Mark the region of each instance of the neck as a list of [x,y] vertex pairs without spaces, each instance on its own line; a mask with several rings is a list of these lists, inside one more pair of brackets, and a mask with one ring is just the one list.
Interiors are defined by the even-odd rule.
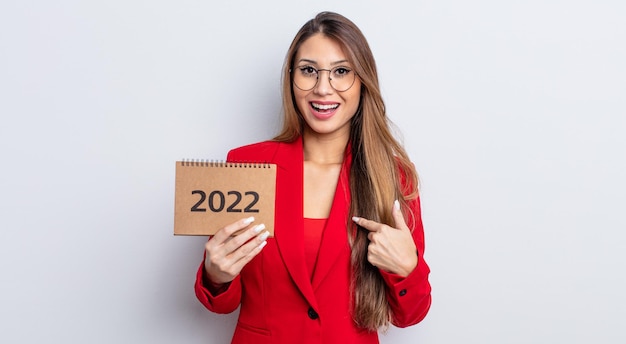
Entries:
[[322,135],[313,132],[309,129],[305,129],[303,135],[304,160],[321,164],[338,164],[343,162],[345,151],[349,138],[349,134],[339,135]]

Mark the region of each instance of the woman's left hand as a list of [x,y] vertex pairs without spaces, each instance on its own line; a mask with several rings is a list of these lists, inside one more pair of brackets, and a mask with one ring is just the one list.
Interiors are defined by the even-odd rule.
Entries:
[[368,238],[370,242],[368,248],[368,254],[367,258],[370,263],[380,269],[406,277],[414,270],[418,263],[418,259],[416,246],[413,240],[411,232],[406,223],[402,214],[398,201],[395,200],[392,212],[396,228],[370,220],[357,217],[353,217],[353,221],[369,231]]

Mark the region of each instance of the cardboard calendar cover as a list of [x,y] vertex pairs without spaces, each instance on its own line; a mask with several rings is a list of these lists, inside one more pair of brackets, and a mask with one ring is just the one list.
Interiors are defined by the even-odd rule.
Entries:
[[238,220],[252,216],[256,219],[252,225],[264,223],[271,237],[274,231],[275,190],[276,186],[276,164],[200,161],[176,161],[174,235],[212,235],[225,226]]

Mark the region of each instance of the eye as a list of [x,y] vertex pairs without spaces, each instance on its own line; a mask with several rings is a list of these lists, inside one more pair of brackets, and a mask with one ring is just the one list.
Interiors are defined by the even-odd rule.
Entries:
[[333,74],[337,77],[344,77],[348,75],[352,72],[349,68],[343,67],[337,67],[336,69],[335,67]]
[[316,77],[317,75],[317,71],[314,67],[310,66],[300,66],[302,67],[298,67],[298,68],[303,76],[312,77]]

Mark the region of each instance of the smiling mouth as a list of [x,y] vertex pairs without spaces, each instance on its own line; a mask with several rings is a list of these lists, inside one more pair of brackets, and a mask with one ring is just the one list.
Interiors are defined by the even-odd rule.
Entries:
[[332,104],[321,104],[313,102],[310,103],[313,108],[314,109],[319,112],[325,113],[326,112],[330,112],[338,108],[339,104],[338,103]]

